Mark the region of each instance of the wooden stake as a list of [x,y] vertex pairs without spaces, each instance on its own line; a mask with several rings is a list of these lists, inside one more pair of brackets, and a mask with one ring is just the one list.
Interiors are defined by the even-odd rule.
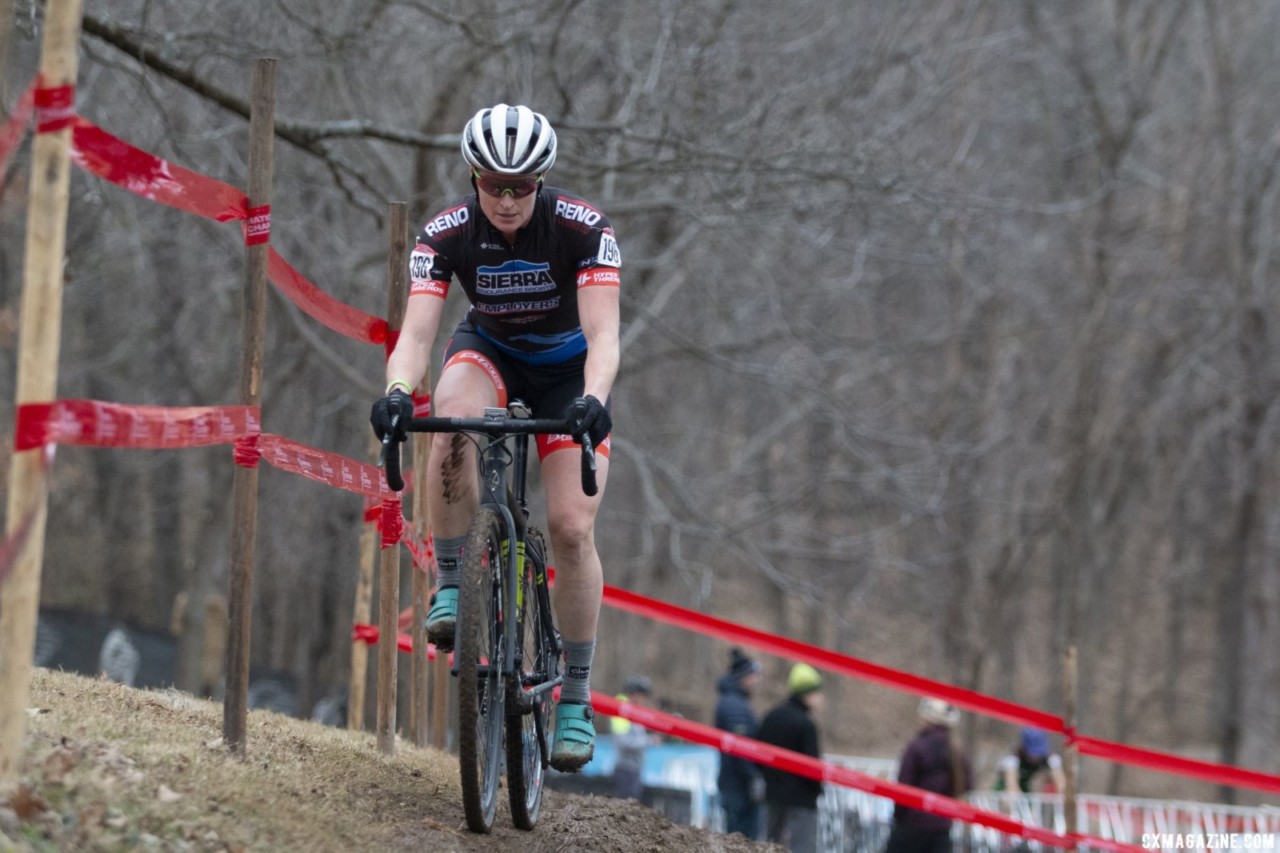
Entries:
[[[353,614],[353,624],[369,624],[371,617],[374,565],[375,557],[379,549],[379,532],[376,520],[363,522],[359,545],[359,573],[356,587]],[[369,648],[365,642],[352,642],[351,668],[348,695],[348,729],[355,731],[363,730],[366,699]],[[380,447],[380,441],[370,432],[368,457],[376,460]]]
[[[400,567],[401,547],[398,543],[382,550],[379,589],[379,638],[377,660],[376,728],[378,747],[385,754],[395,754],[395,742],[397,689],[398,621],[400,605]],[[390,203],[388,210],[389,245],[388,264],[388,325],[390,334],[398,332],[402,325],[406,308],[407,279],[408,224],[406,206],[403,202]]]
[[[1078,749],[1074,739],[1069,737],[1064,747],[1064,812],[1066,833],[1071,836],[1078,831],[1077,822]],[[1067,648],[1064,663],[1064,721],[1068,732],[1075,732],[1077,724],[1077,647],[1072,645]]]
[[[233,475],[231,562],[223,732],[225,741],[234,752],[245,753],[250,659],[250,633],[258,496],[258,468],[237,465]],[[247,256],[242,303],[242,339],[238,401],[243,405],[260,406],[266,319],[266,276],[269,242],[245,247]],[[263,58],[256,61],[253,74],[249,136],[249,169],[248,208],[270,207],[272,186],[276,60]]]
[[[69,150],[72,130],[68,127],[34,137],[26,233],[24,279],[20,321],[20,343],[15,405],[56,399],[70,167]],[[0,787],[15,781],[21,760],[35,640],[46,523],[48,474],[43,448],[14,454],[9,474],[6,533],[12,535],[25,523],[29,524],[24,546],[7,578],[0,580]],[[77,79],[81,0],[48,0],[39,72],[45,87],[74,86]]]

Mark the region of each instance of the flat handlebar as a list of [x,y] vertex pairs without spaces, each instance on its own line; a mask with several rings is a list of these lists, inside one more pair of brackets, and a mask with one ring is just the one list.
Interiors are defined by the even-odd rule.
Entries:
[[[504,435],[525,434],[569,434],[572,428],[572,421],[565,419],[508,418],[504,409],[500,416],[461,418],[434,417],[412,418],[407,427],[407,432],[425,432],[452,433],[467,432],[484,434],[494,438]],[[398,492],[404,489],[404,483],[401,475],[399,442],[392,439],[400,415],[393,417],[391,430],[382,438],[382,448],[377,465],[384,468],[388,488]],[[582,442],[581,478],[583,492],[590,497],[598,493],[596,477],[597,468],[594,449],[589,437],[584,435]]]

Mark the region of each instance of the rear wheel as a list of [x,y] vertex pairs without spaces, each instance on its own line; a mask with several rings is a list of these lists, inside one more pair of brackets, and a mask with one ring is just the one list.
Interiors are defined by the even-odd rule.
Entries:
[[[513,695],[509,697],[506,742],[508,792],[513,823],[520,829],[533,830],[539,815],[545,778],[546,758],[550,752],[552,690],[545,690],[527,702],[522,691],[512,684]],[[528,689],[553,680],[558,672],[558,654],[553,647],[554,632],[549,609],[540,603],[537,578],[545,578],[545,546],[540,532],[532,528],[528,530],[525,568],[520,583],[518,611],[520,615],[517,653],[520,657],[521,686]]]
[[506,542],[506,527],[496,510],[481,508],[473,522],[465,545],[463,581],[459,589],[457,643],[455,662],[458,672],[459,706],[459,760],[463,802],[467,825],[472,832],[485,833],[491,829],[497,808],[502,759],[505,692],[502,687],[502,629],[505,610],[502,593],[503,559]]

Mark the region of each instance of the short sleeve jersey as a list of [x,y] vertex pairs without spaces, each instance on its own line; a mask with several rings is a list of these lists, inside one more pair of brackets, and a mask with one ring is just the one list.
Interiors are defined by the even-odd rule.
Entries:
[[560,364],[586,352],[586,342],[579,322],[577,290],[591,286],[619,286],[621,257],[612,227],[604,214],[581,198],[562,189],[545,186],[538,193],[530,222],[517,232],[514,246],[484,216],[474,195],[431,217],[420,232],[410,261],[411,295],[447,296],[450,283],[455,276],[472,305],[466,318],[478,334],[512,357],[530,364]]

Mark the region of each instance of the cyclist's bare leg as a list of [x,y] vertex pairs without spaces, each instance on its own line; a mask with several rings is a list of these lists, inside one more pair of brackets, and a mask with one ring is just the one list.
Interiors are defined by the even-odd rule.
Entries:
[[[457,606],[457,586],[461,581],[461,547],[478,506],[478,487],[476,475],[474,443],[465,435],[438,433],[432,436],[426,495],[432,523],[439,575],[439,587],[433,596],[427,620],[427,636],[439,648],[449,651],[453,647]],[[464,362],[453,362],[443,371],[433,399],[433,413],[445,417],[472,417],[481,415],[484,408],[498,405],[500,394],[488,374],[477,366]]]
[[597,495],[588,498],[581,489],[581,455],[576,446],[552,452],[543,459],[541,467],[547,502],[548,530],[556,573],[554,600],[557,621],[565,649],[564,679],[557,708],[556,731],[550,759],[552,766],[563,772],[575,772],[591,760],[594,750],[594,727],[590,705],[589,680],[603,586],[603,572],[594,539],[594,524],[607,479],[608,461],[604,455],[597,455]]
[[554,601],[557,626],[564,640],[579,642],[595,639],[603,587],[602,565],[595,546],[594,525],[607,482],[609,459],[603,455],[597,455],[597,475],[598,493],[594,496],[584,495],[581,485],[581,454],[575,446],[550,453],[541,462],[542,477],[546,492],[548,531],[556,574]]
[[[454,537],[465,536],[478,507],[474,442],[462,434],[434,433],[431,439],[431,451],[427,485],[427,497],[433,533],[437,536]],[[479,417],[485,408],[499,405],[498,393],[491,379],[485,371],[475,365],[464,363],[453,363],[442,372],[432,400],[432,414],[441,417]]]

